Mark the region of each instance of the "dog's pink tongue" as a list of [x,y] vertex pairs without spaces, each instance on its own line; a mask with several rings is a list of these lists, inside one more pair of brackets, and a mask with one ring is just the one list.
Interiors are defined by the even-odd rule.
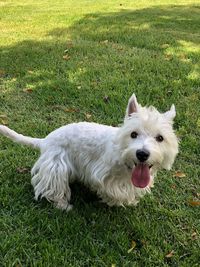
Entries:
[[150,181],[150,177],[149,166],[146,164],[140,163],[136,165],[132,172],[132,178],[131,178],[133,185],[140,188],[144,188],[148,185]]

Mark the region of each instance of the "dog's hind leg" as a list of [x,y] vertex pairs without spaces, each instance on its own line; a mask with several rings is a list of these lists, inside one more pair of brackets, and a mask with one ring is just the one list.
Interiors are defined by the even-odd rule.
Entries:
[[45,151],[40,157],[33,167],[32,172],[32,184],[34,188],[35,193],[35,197],[36,201],[40,196],[41,198],[45,197],[49,201],[53,201],[57,208],[69,211],[73,207],[68,203],[70,202],[71,192],[69,185],[69,179],[72,173],[72,166],[69,159],[67,152],[64,148],[60,147],[56,147],[49,150]]

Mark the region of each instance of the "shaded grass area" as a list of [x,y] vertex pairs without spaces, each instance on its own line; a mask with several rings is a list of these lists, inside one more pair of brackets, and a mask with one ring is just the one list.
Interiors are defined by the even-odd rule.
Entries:
[[[2,28],[0,70],[1,79],[0,100],[0,118],[14,129],[27,135],[43,137],[54,129],[64,124],[76,121],[88,120],[114,125],[121,123],[128,98],[134,91],[142,104],[155,105],[163,112],[175,103],[177,111],[175,127],[180,138],[180,153],[172,171],[159,173],[155,187],[151,195],[146,196],[136,208],[110,208],[100,203],[98,199],[87,190],[78,184],[72,186],[72,201],[75,209],[68,214],[54,209],[49,203],[42,201],[38,203],[33,200],[33,192],[30,182],[29,169],[37,158],[39,152],[16,145],[4,138],[0,139],[0,160],[1,232],[2,237],[1,248],[2,252],[1,261],[4,266],[108,266],[114,264],[118,266],[198,266],[200,245],[199,236],[200,227],[199,222],[200,212],[198,206],[190,206],[189,201],[199,201],[200,185],[199,178],[200,168],[199,153],[200,120],[199,41],[200,7],[193,1],[185,1],[182,5],[167,1],[143,2],[134,6],[133,2],[103,1],[79,1],[79,5],[71,1],[57,1],[53,4],[49,1],[37,1],[29,3],[25,1],[2,1]],[[186,174],[186,178],[176,178],[172,175],[178,170]],[[132,241],[136,241],[136,248],[128,253]],[[18,167],[28,167],[27,171],[19,173]],[[172,257],[165,257],[172,251]]]

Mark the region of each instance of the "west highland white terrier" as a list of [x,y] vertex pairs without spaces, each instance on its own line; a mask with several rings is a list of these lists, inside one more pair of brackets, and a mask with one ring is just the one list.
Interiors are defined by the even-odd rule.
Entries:
[[129,100],[123,125],[120,127],[115,127],[86,122],[74,123],[64,126],[50,133],[47,137],[42,139],[28,137],[17,133],[5,126],[0,125],[0,133],[1,133],[14,141],[22,144],[31,146],[40,150],[41,154],[31,171],[32,177],[32,184],[34,188],[36,200],[44,197],[55,204],[57,208],[71,210],[70,200],[71,196],[70,184],[77,179],[82,182],[99,196],[102,200],[110,206],[116,205],[120,206],[129,205],[136,205],[141,197],[150,191],[157,171],[162,168],[170,169],[178,152],[178,143],[177,138],[173,130],[173,120],[176,114],[174,105],[172,105],[170,110],[164,113],[160,113],[153,107],[143,107],[138,103],[134,93]]

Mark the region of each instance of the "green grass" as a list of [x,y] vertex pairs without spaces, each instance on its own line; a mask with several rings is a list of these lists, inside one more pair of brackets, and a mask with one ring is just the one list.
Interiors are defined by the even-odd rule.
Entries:
[[[18,168],[26,167],[29,169],[37,158],[38,152],[15,144],[5,138],[0,137],[0,186],[1,214],[0,221],[1,241],[0,266],[7,266],[113,266],[179,266],[188,267],[199,266],[200,258],[200,207],[190,205],[190,201],[200,201],[200,74],[200,37],[199,33],[200,17],[200,8],[199,1],[164,1],[160,0],[154,1],[82,0],[78,1],[68,0],[49,1],[45,0],[13,1],[0,1],[1,28],[0,33],[0,47],[1,51],[0,66],[1,85],[0,92],[0,121],[19,132],[36,137],[43,137],[55,128],[71,122],[86,120],[113,125],[121,124],[128,98],[134,91],[142,104],[154,105],[162,111],[167,110],[174,102],[177,110],[175,125],[180,141],[180,153],[171,172],[160,172],[151,195],[146,196],[136,208],[110,208],[100,203],[96,197],[78,184],[72,186],[72,201],[75,209],[68,214],[55,209],[47,201],[34,202],[29,170],[19,174]],[[186,174],[186,178],[175,178],[174,173],[178,170]],[[132,241],[136,241],[136,247],[128,254]],[[70,57],[68,61],[62,58],[66,55]],[[104,96],[109,96],[109,102],[105,101]],[[165,257],[172,251],[172,257]]]

